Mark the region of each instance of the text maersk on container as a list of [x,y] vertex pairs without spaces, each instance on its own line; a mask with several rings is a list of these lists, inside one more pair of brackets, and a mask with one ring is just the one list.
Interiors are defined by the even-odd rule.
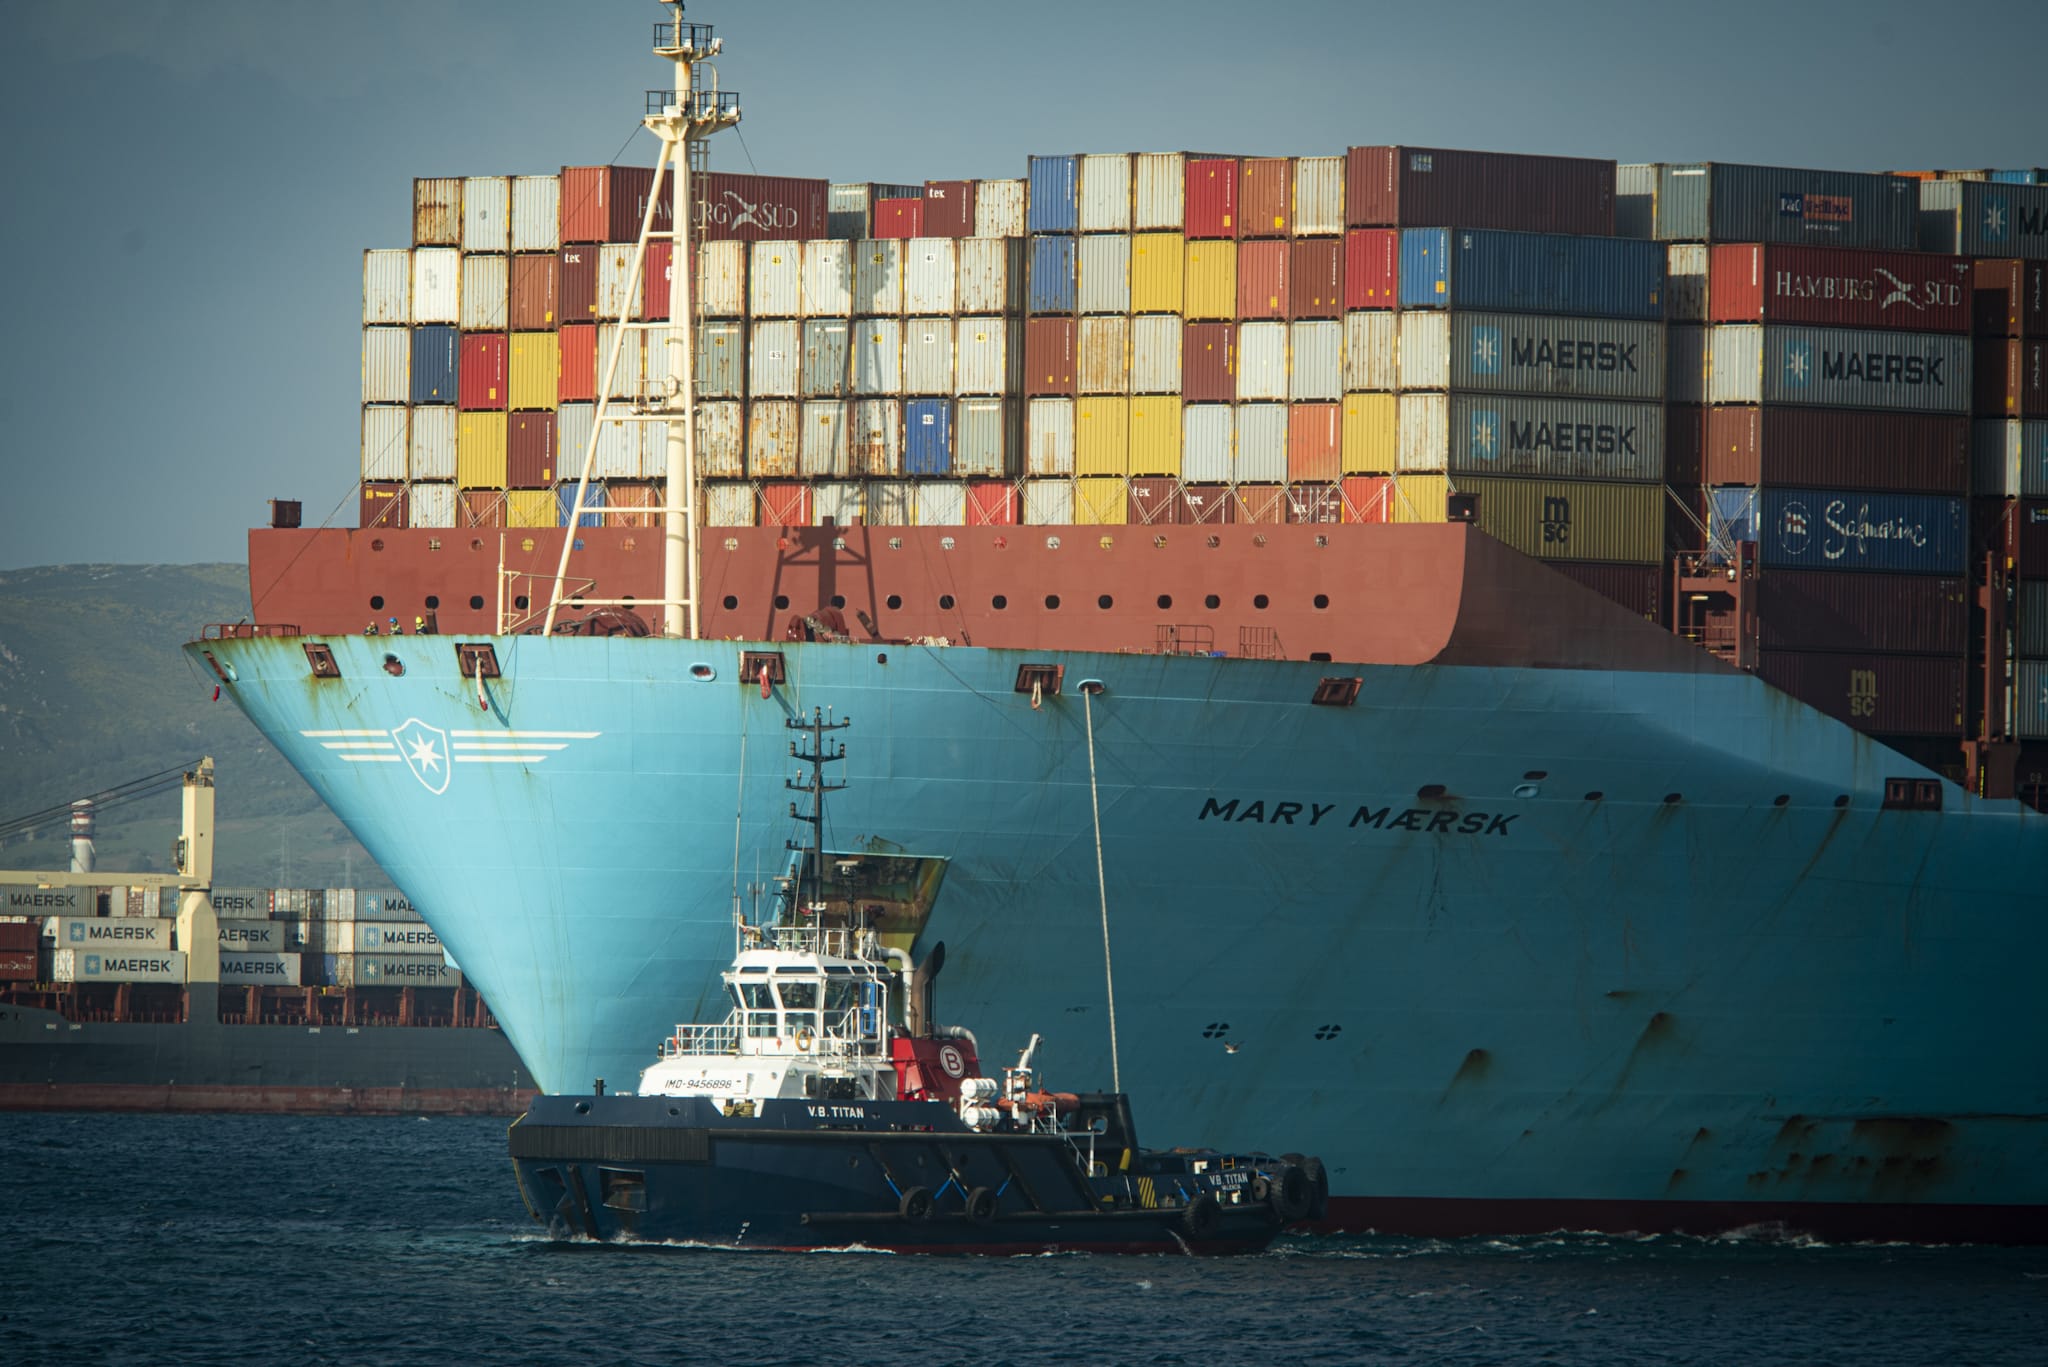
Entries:
[[[1820,357],[1821,378],[1828,380],[1857,380],[1873,383],[1944,386],[1943,363],[1945,358],[1937,354],[1922,355],[1908,352],[1852,351],[1835,348],[1823,348]],[[1810,371],[1811,355],[1795,343],[1787,349],[1787,372],[1794,382],[1802,382]]]

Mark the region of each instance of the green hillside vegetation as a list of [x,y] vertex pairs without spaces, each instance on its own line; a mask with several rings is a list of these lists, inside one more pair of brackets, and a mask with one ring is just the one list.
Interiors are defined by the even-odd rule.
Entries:
[[[23,816],[212,755],[217,769],[216,885],[228,886],[377,886],[390,882],[311,790],[229,700],[213,701],[215,679],[179,650],[208,623],[247,621],[251,608],[244,565],[187,566],[73,565],[0,572],[0,819]],[[168,872],[180,814],[176,790],[102,813],[97,843],[100,869]],[[61,817],[28,837],[0,844],[0,868],[68,868],[69,825]]]

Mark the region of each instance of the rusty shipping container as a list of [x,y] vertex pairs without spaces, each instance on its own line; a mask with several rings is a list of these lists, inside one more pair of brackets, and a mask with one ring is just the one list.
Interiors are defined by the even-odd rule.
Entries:
[[1246,238],[1286,238],[1292,233],[1292,197],[1294,177],[1294,159],[1287,157],[1253,157],[1240,162],[1241,186],[1238,198],[1239,236]]
[[508,328],[517,331],[537,331],[555,328],[560,323],[559,308],[560,257],[556,253],[515,255],[509,261]]
[[1914,736],[1957,736],[1963,731],[1964,673],[1962,659],[1920,655],[1762,651],[1757,672],[1762,679],[1804,703],[1860,731],[1881,735]]
[[1025,395],[1030,396],[1074,396],[1076,389],[1077,325],[1073,318],[1033,318],[1028,320],[1025,331]]
[[1972,366],[1974,397],[1973,411],[1979,418],[2026,418],[2048,416],[2048,340],[2014,339],[1979,339],[1975,342]]
[[1972,428],[1965,417],[1778,406],[1717,406],[1707,409],[1703,456],[1705,484],[1750,485],[1960,494],[1968,487]]
[[1973,276],[1975,333],[1981,337],[2048,337],[2048,262],[2006,259],[1974,261]]
[[1348,148],[1345,175],[1347,224],[1352,227],[1448,226],[1604,236],[1614,233],[1616,165],[1614,161],[1406,147],[1374,146]]
[[408,525],[406,503],[408,485],[396,482],[364,482],[359,488],[359,528],[403,529]]
[[1765,325],[1719,325],[1709,330],[1709,401],[1716,404],[1783,404],[1932,413],[1969,413],[1972,399],[1970,339],[1956,335]]
[[1781,323],[1938,333],[1971,331],[1973,318],[1972,268],[1966,258],[1913,252],[1879,252],[1784,244],[1714,244],[1708,251],[1707,321],[1722,323]]
[[461,246],[463,230],[463,178],[416,178],[414,182],[412,242],[414,246]]

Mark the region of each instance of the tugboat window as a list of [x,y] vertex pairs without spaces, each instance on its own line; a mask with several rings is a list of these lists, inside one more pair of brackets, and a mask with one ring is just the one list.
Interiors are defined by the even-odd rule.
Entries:
[[771,1038],[777,1033],[775,1004],[771,990],[766,982],[740,984],[746,1010],[747,1036],[755,1038]]
[[793,1034],[799,1030],[809,1030],[814,1036],[818,1029],[818,982],[814,980],[802,981],[781,981],[776,984],[781,997],[786,1019],[786,1033]]

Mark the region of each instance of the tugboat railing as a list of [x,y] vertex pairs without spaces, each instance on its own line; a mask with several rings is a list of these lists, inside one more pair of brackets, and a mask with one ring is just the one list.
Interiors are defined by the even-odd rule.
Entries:
[[[786,1047],[781,1036],[751,1035],[738,1012],[720,1023],[711,1025],[690,1023],[677,1024],[673,1034],[662,1041],[660,1058],[667,1059],[689,1056],[736,1056],[744,1052],[784,1053]],[[863,1036],[860,1030],[863,1008],[856,1007],[823,1018],[824,1029],[804,1035],[797,1047],[800,1053],[812,1053],[822,1058],[880,1058],[883,1054],[883,1039]],[[751,1051],[742,1050],[743,1040],[754,1039],[756,1047]]]

